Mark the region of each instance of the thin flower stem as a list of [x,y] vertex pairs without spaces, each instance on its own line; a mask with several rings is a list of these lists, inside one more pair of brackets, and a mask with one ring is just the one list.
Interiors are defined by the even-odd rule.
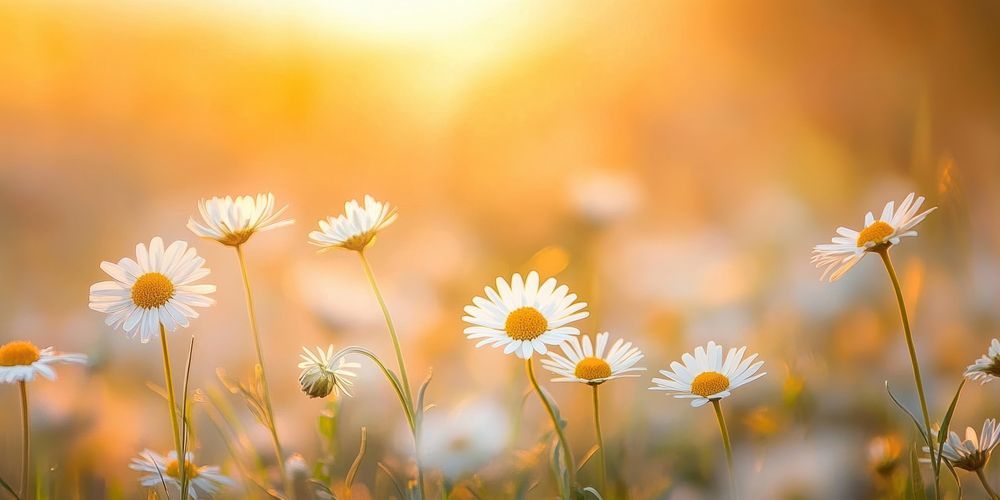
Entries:
[[[283,470],[284,464],[283,452],[278,435],[266,372],[252,294],[251,286],[249,281],[245,257],[241,245],[235,245],[245,290],[245,295],[249,319],[257,357],[263,389],[263,394],[266,406],[270,432],[279,470]],[[281,474],[283,488],[286,493],[290,490],[286,475]]]
[[160,335],[166,385],[169,411],[173,434],[175,450],[178,454],[178,460],[184,459],[179,454],[182,452],[180,429],[177,413],[177,410],[173,380],[165,327],[160,323]]
[[392,341],[399,370],[402,388],[405,396],[405,406],[410,407],[411,423],[411,429],[413,433],[416,451],[415,459],[417,466],[417,476],[418,488],[421,500],[425,499],[424,477],[420,459],[420,434],[418,414],[422,409],[415,408],[414,402],[400,343],[389,311],[379,288],[372,269],[362,249],[358,253],[368,280],[381,309]]
[[[894,268],[888,253],[889,247],[885,246],[875,251],[881,256],[895,292],[902,324],[920,404],[924,425],[925,432],[929,434],[925,437],[928,443],[934,443],[931,434],[931,424],[923,384],[908,317],[901,288]],[[936,497],[939,496],[938,485],[938,471],[933,468]]]
[[731,497],[736,498],[735,477],[733,463],[733,456],[731,440],[722,410],[720,400],[714,398],[712,401],[718,421],[725,448],[729,474],[730,492]]
[[412,407],[412,394],[399,340],[389,311],[379,288],[372,269],[366,256],[363,251],[358,251],[366,275],[382,311],[385,321],[387,325],[394,348],[402,384],[408,402]]
[[990,485],[983,471],[981,466],[976,472],[984,488],[987,492],[991,499],[997,500],[996,499],[1000,498],[1000,495],[997,494]]
[[19,383],[21,407],[22,427],[22,469],[21,480],[18,498],[25,499],[28,490],[30,451],[30,430],[26,382],[22,380]]
[[390,383],[395,391],[403,409],[408,425],[412,432],[415,427],[415,420],[409,406],[406,401],[405,396],[398,380],[395,376],[375,354],[367,349],[355,346],[351,346],[343,349],[335,354],[331,359],[331,363],[336,360],[346,355],[354,353],[365,356],[372,360],[382,371],[386,378]]
[[[546,410],[549,415],[563,451],[565,464],[567,468],[570,488],[574,487],[575,483],[575,474],[576,468],[572,452],[565,437],[562,427],[551,403],[545,395],[537,381],[534,372],[531,357],[526,360],[526,369],[528,377],[534,389],[538,394]],[[569,492],[565,492],[566,498],[570,498],[573,495]]]
[[607,467],[605,446],[601,428],[599,404],[599,385],[593,385],[593,402],[594,418],[596,435],[598,442],[600,457],[600,490],[603,495],[610,496],[607,490]]

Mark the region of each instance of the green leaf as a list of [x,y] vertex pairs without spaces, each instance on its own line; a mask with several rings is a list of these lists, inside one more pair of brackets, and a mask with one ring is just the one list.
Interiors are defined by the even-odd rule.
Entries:
[[910,459],[910,469],[912,496],[913,500],[926,500],[926,493],[924,487],[923,479],[920,470],[917,447],[911,448]]
[[425,404],[425,398],[426,392],[433,376],[433,371],[431,370],[419,389],[417,399],[413,409],[415,413],[414,417],[418,428],[422,420],[424,411],[426,411]]
[[915,415],[906,408],[893,394],[889,386],[888,381],[885,381],[885,387],[889,396],[894,403],[909,416],[918,430],[928,447],[934,446],[929,438],[930,434],[928,429],[926,432],[918,420]]
[[962,390],[967,380],[963,378],[955,394],[947,412],[943,420],[937,436],[938,444],[936,455],[931,457],[935,471],[935,478],[939,477],[943,447],[949,432],[950,423]]

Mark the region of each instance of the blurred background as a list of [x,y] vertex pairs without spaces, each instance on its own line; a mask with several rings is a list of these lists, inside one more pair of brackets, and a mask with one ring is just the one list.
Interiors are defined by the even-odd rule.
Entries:
[[[368,253],[399,327],[414,384],[434,368],[428,398],[443,414],[471,399],[490,401],[515,423],[527,385],[521,361],[464,339],[461,309],[497,277],[533,269],[566,283],[590,305],[591,316],[579,325],[585,333],[607,330],[642,347],[649,376],[604,384],[604,429],[619,494],[633,498],[716,499],[725,483],[725,458],[712,412],[646,390],[653,373],[708,339],[759,352],[769,375],[726,400],[740,482],[747,498],[849,498],[889,496],[906,476],[912,424],[885,396],[884,381],[913,409],[917,404],[894,298],[879,259],[867,258],[837,283],[823,283],[809,262],[811,246],[829,241],[838,225],[860,226],[865,213],[915,190],[939,208],[894,255],[906,293],[933,414],[942,416],[963,371],[1000,333],[1000,65],[1000,5],[990,1],[897,3],[798,1],[675,2],[365,1],[14,0],[0,5],[0,341],[22,339],[92,356],[90,368],[59,367],[59,381],[31,383],[35,460],[40,488],[56,498],[134,498],[142,494],[127,461],[146,447],[165,453],[172,444],[163,402],[146,384],[163,384],[158,346],[127,339],[86,306],[88,285],[106,279],[98,263],[134,255],[134,245],[155,236],[192,241],[208,262],[218,304],[171,338],[175,360],[182,360],[191,334],[196,337],[191,386],[226,398],[267,466],[270,442],[237,397],[226,394],[215,369],[246,379],[254,359],[235,252],[214,242],[197,240],[184,226],[200,198],[272,191],[297,224],[253,237],[246,249],[284,448],[343,477],[357,450],[361,426],[368,426],[368,451],[354,488],[356,498],[388,496],[377,461],[403,477],[412,449],[391,390],[372,365],[364,360],[354,397],[335,402],[307,399],[297,388],[300,347],[359,344],[392,360],[391,344],[357,258],[348,251],[317,255],[305,238],[320,218],[343,212],[343,202],[369,193],[399,207],[399,217]],[[531,450],[549,424],[536,398],[530,397],[508,451],[492,460],[476,479],[500,496],[515,473],[540,481],[530,498],[553,494],[544,458]],[[594,443],[588,387],[547,383],[569,421],[568,434],[579,456]],[[0,386],[0,477],[17,482],[20,444],[16,386]],[[240,475],[203,402],[195,405],[198,463],[218,463],[234,479]],[[996,384],[966,388],[953,426],[975,426],[1000,413]],[[336,419],[333,449],[321,439],[316,418]],[[967,496],[980,493],[970,475]]]

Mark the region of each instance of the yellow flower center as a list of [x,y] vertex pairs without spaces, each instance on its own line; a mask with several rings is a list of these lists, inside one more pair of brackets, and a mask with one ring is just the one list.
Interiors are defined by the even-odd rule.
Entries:
[[136,305],[145,309],[151,309],[159,307],[167,303],[169,299],[173,297],[175,290],[173,283],[163,274],[156,272],[152,272],[141,275],[132,286],[131,293],[132,300]]
[[575,372],[576,377],[587,380],[591,380],[607,378],[611,375],[611,367],[605,360],[595,357],[586,357],[576,364]]
[[543,334],[548,328],[548,323],[545,317],[536,309],[532,307],[521,307],[511,312],[508,316],[505,323],[505,329],[509,337],[516,340],[531,340],[536,338]]
[[[164,472],[168,476],[179,479],[180,477],[180,465],[178,460],[173,460],[168,463]],[[198,469],[189,461],[185,460],[185,470],[186,478],[189,479],[196,477],[198,474]]]
[[224,231],[223,237],[217,241],[229,246],[238,246],[246,242],[254,233],[254,229],[243,229],[245,230],[233,231]]
[[40,351],[35,345],[27,341],[13,341],[0,346],[0,366],[7,366],[30,365],[40,359]]
[[884,243],[887,238],[892,235],[895,230],[892,226],[885,222],[881,221],[877,221],[861,231],[857,239],[857,247],[863,247],[868,243],[873,243],[877,244]]
[[691,385],[691,392],[702,397],[708,397],[726,390],[730,385],[730,381],[726,376],[716,372],[704,372],[695,377]]
[[375,236],[375,231],[368,231],[363,233],[353,236],[344,241],[342,245],[345,248],[349,250],[360,251],[364,250],[371,242]]

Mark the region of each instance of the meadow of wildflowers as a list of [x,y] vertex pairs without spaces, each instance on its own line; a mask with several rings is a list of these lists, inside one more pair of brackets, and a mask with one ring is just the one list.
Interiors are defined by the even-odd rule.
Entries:
[[1000,499],[1000,474],[990,457],[1000,442],[1000,307],[1000,67],[995,66],[1000,10],[986,2],[943,4],[920,0],[907,7],[849,2],[727,4],[639,2],[587,6],[556,2],[225,2],[210,4],[171,0],[141,6],[118,0],[47,0],[0,5],[0,73],[0,237],[0,402],[0,499],[170,498],[381,499]]

